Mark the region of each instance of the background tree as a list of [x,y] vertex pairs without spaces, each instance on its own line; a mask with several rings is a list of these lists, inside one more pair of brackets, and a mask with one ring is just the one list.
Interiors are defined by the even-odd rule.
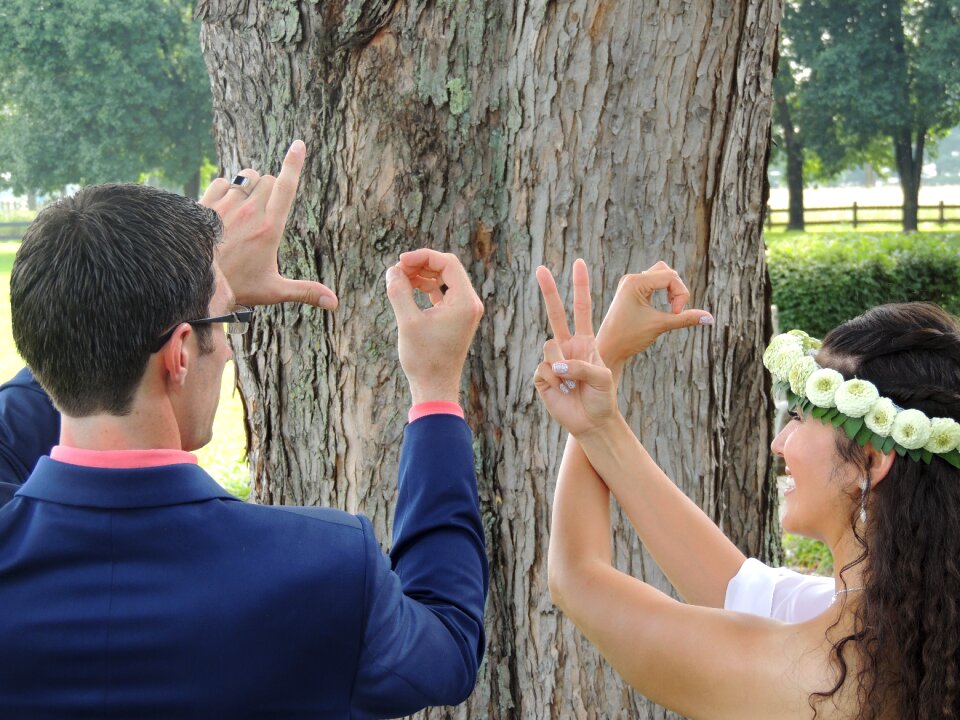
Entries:
[[120,3],[97,0],[5,0],[0,10],[0,103],[0,169],[15,192],[53,191],[72,183],[136,180],[147,172],[159,171],[168,182],[183,186],[187,195],[198,196],[200,167],[213,156],[210,89],[199,47],[199,26],[192,19],[192,3],[181,0],[130,0]]
[[788,230],[804,230],[804,202],[803,193],[805,182],[804,166],[805,150],[800,128],[797,127],[795,119],[798,113],[799,92],[797,87],[795,62],[791,56],[789,40],[785,38],[785,27],[783,22],[781,29],[777,70],[773,83],[774,100],[773,131],[775,145],[785,157],[785,162],[788,192]]
[[845,166],[850,152],[869,155],[880,137],[888,139],[903,192],[903,230],[916,230],[918,200],[925,145],[932,138],[941,137],[960,121],[960,0],[788,0],[784,21],[798,65],[810,72],[802,87],[802,124],[808,147],[815,150],[829,173]]
[[[236,355],[249,435],[254,497],[266,503],[325,503],[367,513],[387,539],[399,446],[408,400],[397,366],[393,320],[383,289],[383,269],[404,249],[425,245],[453,251],[464,260],[486,307],[465,380],[463,403],[475,434],[477,466],[492,569],[486,658],[474,697],[457,710],[431,710],[427,717],[518,718],[661,718],[667,714],[631,692],[548,600],[545,559],[552,488],[562,449],[562,432],[539,407],[531,382],[547,327],[532,271],[543,262],[558,272],[567,291],[572,260],[583,255],[591,269],[599,313],[611,301],[620,275],[666,259],[687,278],[696,304],[714,312],[718,323],[713,332],[680,332],[663,339],[624,376],[627,418],[662,466],[749,554],[768,558],[779,553],[775,495],[768,470],[771,408],[759,353],[769,330],[769,304],[761,232],[778,1],[752,0],[704,3],[476,0],[322,3],[285,0],[202,0],[198,7],[207,64],[213,78],[216,139],[226,174],[248,165],[274,170],[290,140],[302,136],[310,152],[280,258],[285,272],[323,279],[343,301],[334,315],[296,306],[262,310]],[[621,568],[668,586],[621,519],[614,534],[615,556]]]

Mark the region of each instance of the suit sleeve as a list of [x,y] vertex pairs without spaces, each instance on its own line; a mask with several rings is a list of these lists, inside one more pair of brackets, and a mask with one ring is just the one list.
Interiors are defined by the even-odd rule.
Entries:
[[393,546],[389,561],[376,544],[369,521],[363,518],[367,555],[367,575],[365,585],[366,623],[352,700],[356,717],[393,717],[409,714],[429,705],[455,705],[465,700],[473,689],[484,650],[483,611],[488,585],[488,568],[475,477],[471,433],[463,419],[450,415],[429,415],[407,425],[400,461],[398,498],[394,521]]
[[40,457],[48,454],[53,446],[58,442],[60,429],[60,415],[41,386],[37,382],[28,369],[24,368],[12,379],[0,387],[0,506],[4,503],[29,476]]

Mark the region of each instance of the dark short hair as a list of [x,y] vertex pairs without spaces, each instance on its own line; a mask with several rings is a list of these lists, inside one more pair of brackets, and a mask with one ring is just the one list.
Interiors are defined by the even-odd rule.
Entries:
[[[214,249],[222,234],[222,224],[215,212],[187,198],[147,186],[131,184],[111,184],[88,187],[42,210],[24,235],[13,265],[10,283],[13,335],[18,350],[60,410],[75,418],[99,413],[126,414],[146,366],[154,343],[163,332],[179,322],[205,317],[215,289]],[[203,352],[209,352],[212,346],[208,327],[196,327]]]

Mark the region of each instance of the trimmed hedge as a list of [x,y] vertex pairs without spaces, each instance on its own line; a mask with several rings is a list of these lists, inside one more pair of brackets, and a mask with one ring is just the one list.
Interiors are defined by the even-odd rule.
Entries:
[[787,234],[767,239],[767,260],[772,289],[772,301],[778,308],[781,333],[796,327],[821,338],[832,328],[874,306],[885,303],[924,300],[940,305],[953,314],[960,314],[960,233],[886,233],[873,235],[847,233],[843,234]]

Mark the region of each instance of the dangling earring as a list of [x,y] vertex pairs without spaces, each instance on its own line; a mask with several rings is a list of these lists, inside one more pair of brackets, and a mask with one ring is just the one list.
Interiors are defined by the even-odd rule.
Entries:
[[867,494],[869,486],[869,478],[865,477],[860,483],[860,487],[862,491],[861,496],[859,516],[861,523],[866,523],[867,517],[866,502],[867,504]]

